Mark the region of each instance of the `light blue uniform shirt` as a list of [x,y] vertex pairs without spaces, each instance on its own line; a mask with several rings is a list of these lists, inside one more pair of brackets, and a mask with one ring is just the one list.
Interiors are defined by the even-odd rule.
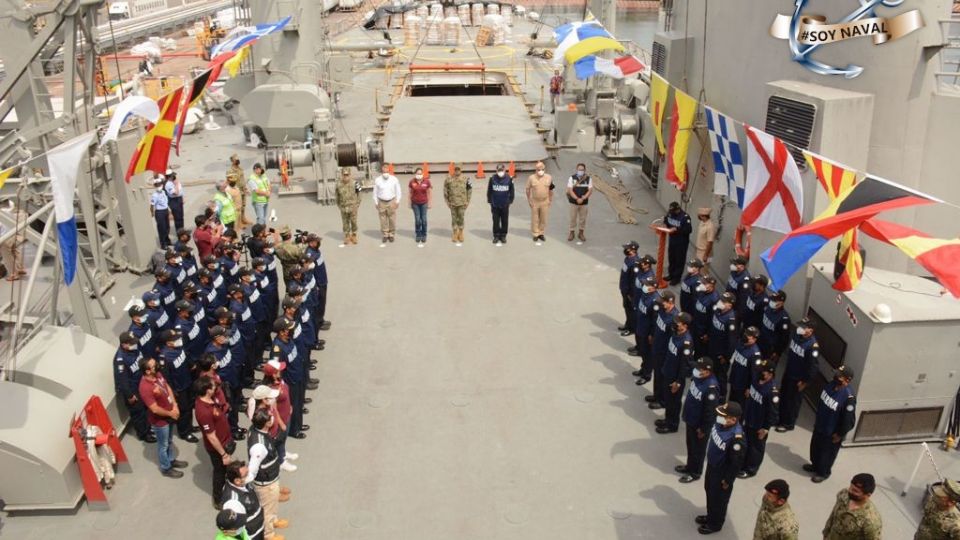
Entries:
[[155,210],[167,210],[169,205],[169,201],[166,193],[162,190],[155,190],[152,194],[150,200],[151,205],[153,206]]

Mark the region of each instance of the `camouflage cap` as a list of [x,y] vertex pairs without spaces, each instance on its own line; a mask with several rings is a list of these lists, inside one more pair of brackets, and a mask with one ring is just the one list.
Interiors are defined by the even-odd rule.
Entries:
[[931,490],[934,494],[942,498],[948,498],[955,502],[960,503],[960,482],[946,478],[942,483],[934,485]]

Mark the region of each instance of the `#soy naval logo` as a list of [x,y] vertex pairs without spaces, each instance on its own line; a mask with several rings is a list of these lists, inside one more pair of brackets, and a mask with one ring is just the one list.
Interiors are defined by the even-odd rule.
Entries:
[[876,9],[880,6],[891,8],[900,6],[906,0],[857,0],[860,6],[836,23],[828,23],[823,15],[803,15],[802,11],[809,0],[796,0],[794,15],[778,14],[770,27],[770,34],[775,38],[788,40],[792,58],[809,70],[822,75],[841,75],[849,79],[859,76],[865,69],[861,66],[850,64],[844,67],[830,65],[813,59],[812,53],[821,46],[859,37],[872,36],[875,46],[898,39],[924,26],[923,17],[917,9],[889,18],[881,17],[876,14]]

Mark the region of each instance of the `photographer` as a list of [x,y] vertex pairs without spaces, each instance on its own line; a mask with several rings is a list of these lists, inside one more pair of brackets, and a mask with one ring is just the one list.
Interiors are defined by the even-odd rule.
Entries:
[[306,252],[306,247],[304,243],[305,235],[303,231],[297,230],[296,241],[289,226],[283,226],[280,230],[281,243],[275,247],[276,257],[280,260],[283,270],[284,279],[286,280],[289,275],[289,271],[293,266],[298,265],[300,260]]
[[279,235],[273,227],[268,229],[265,225],[257,224],[251,228],[252,235],[245,242],[251,258],[262,257],[265,246],[266,248],[268,236],[273,237],[274,244],[280,241]]
[[223,232],[223,226],[217,222],[216,217],[212,215],[199,215],[195,217],[196,229],[193,234],[194,241],[196,245],[198,253],[198,258],[202,260],[205,257],[212,254],[214,248],[220,241],[221,236]]

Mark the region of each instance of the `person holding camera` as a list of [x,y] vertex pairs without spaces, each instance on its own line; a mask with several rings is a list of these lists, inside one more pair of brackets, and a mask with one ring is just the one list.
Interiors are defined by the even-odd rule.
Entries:
[[289,278],[289,272],[292,267],[298,265],[306,250],[299,237],[295,240],[290,227],[285,225],[280,230],[281,243],[275,247],[276,257],[279,259],[282,266],[285,284]]
[[341,213],[344,240],[341,246],[353,244],[357,245],[357,215],[360,202],[360,195],[361,187],[359,181],[354,182],[351,177],[351,172],[349,168],[345,167],[341,169],[340,181],[336,187],[336,203]]
[[194,242],[197,248],[198,256],[200,260],[213,253],[213,249],[220,241],[221,236],[223,232],[223,228],[221,224],[217,222],[215,216],[208,216],[204,214],[195,217],[195,222],[196,228],[193,234]]

